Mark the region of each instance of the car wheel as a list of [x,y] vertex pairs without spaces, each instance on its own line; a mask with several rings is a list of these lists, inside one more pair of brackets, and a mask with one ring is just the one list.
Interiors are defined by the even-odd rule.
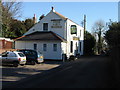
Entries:
[[39,62],[37,62],[37,64],[42,64]]
[[22,66],[24,66],[24,64],[19,64]]
[[31,61],[31,64],[34,65],[37,63],[35,61]]
[[13,65],[14,67],[18,67],[18,62],[14,62]]
[[37,64],[40,64],[40,62],[36,61]]

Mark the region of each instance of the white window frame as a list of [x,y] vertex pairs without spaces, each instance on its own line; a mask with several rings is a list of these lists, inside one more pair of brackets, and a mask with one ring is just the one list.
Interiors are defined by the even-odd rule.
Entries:
[[47,51],[47,44],[43,44],[43,51]]
[[56,53],[57,49],[57,44],[53,44],[53,51],[55,51]]

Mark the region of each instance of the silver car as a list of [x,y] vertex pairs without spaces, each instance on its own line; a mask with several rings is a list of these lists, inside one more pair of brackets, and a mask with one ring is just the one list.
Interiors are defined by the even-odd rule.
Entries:
[[21,65],[24,65],[26,62],[26,57],[22,52],[12,51],[9,51],[2,53],[2,56],[0,58],[2,60],[2,64],[14,64],[12,65],[16,67],[20,64]]

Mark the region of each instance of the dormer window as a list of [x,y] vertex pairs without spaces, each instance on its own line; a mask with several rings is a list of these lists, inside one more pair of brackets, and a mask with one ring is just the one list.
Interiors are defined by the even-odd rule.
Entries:
[[77,34],[77,26],[75,25],[71,25],[71,34]]
[[48,23],[43,23],[43,31],[48,31]]

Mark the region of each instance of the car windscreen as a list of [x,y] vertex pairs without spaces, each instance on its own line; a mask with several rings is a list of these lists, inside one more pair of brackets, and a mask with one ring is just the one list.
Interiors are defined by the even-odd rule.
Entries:
[[34,51],[25,51],[24,54],[28,56],[36,56],[38,54]]
[[24,57],[26,56],[22,53],[18,53],[18,54],[20,57]]

